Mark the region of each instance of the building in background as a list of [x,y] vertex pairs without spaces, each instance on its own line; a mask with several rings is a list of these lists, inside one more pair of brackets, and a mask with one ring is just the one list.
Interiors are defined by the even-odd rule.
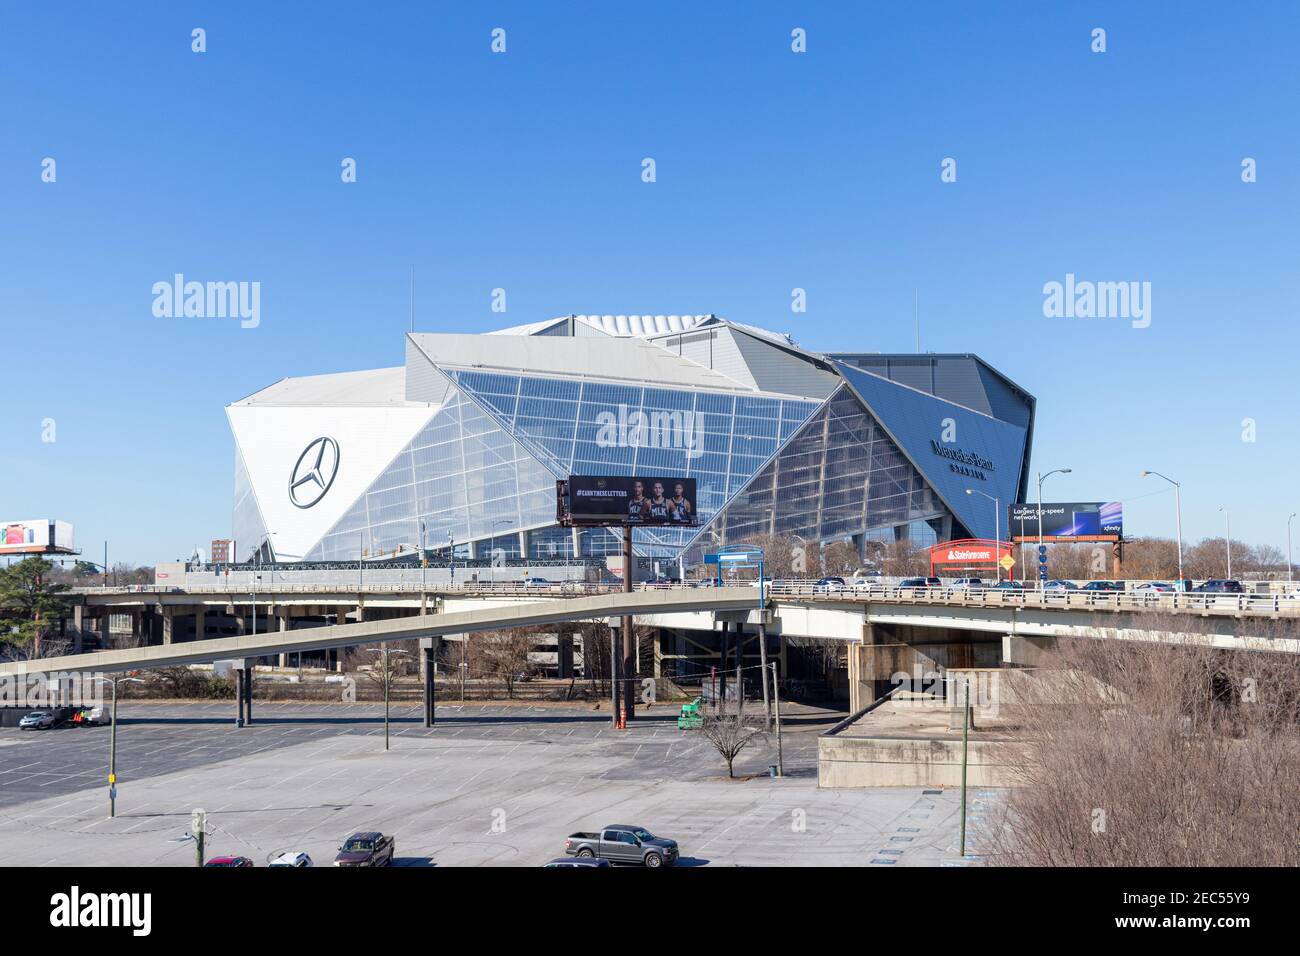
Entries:
[[1007,503],[1025,498],[1035,399],[976,356],[965,354],[811,353],[783,335],[713,316],[570,316],[485,334],[406,334],[404,366],[286,379],[226,407],[235,441],[234,559],[345,561],[426,547],[465,556],[526,560],[617,554],[618,538],[604,529],[564,529],[555,524],[555,480],[574,474],[691,476],[698,482],[697,528],[636,528],[633,545],[641,556],[697,562],[703,550],[761,535],[797,536],[808,542],[913,540],[918,543],[995,535],[993,504],[965,490],[973,487]]
[[228,563],[234,560],[235,542],[230,539],[212,539],[210,546],[210,562],[214,564],[221,564]]

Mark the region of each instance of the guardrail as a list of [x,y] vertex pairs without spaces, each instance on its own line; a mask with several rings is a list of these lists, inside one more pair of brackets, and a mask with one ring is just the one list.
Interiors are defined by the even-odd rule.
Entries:
[[848,585],[822,585],[812,582],[792,582],[774,581],[767,586],[771,597],[805,597],[853,602],[888,600],[920,604],[964,606],[1125,611],[1174,611],[1207,613],[1277,615],[1285,612],[1300,613],[1300,596],[1209,592],[1175,592],[1151,590],[1109,591],[1057,588],[1040,589],[972,588],[947,586],[903,587],[876,584]]
[[[1261,615],[1300,614],[1300,595],[1129,590],[1125,591],[1093,591],[1059,588],[1040,589],[974,588],[948,586],[904,587],[877,583],[826,585],[810,581],[776,581],[766,583],[765,596],[770,599],[799,598],[847,602],[889,601],[929,605],[1154,612],[1163,611]],[[528,584],[519,582],[463,582],[456,585],[380,584],[356,586],[292,584],[262,587],[255,593],[266,601],[274,594],[407,594],[462,595],[468,597],[578,597],[622,591],[621,583],[598,584],[571,582]],[[75,593],[89,595],[171,594],[224,595],[241,599],[254,592],[217,586],[182,588],[152,585],[81,589]],[[713,587],[712,580],[677,583],[642,582],[635,585],[635,590],[684,590]],[[758,600],[757,586],[753,583],[756,605]]]

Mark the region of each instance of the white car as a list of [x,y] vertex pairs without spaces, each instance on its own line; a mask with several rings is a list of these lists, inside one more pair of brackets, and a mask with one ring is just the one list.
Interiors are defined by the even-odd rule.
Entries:
[[35,711],[25,716],[20,720],[18,725],[21,730],[49,729],[53,727],[55,723],[55,715],[51,712]]
[[312,867],[313,863],[309,855],[304,852],[286,851],[277,855],[270,860],[268,866],[274,868],[281,868],[290,867],[303,868]]

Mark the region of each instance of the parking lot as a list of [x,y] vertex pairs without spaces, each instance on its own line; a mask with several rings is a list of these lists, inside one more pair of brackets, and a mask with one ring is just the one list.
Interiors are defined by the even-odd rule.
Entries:
[[0,861],[7,865],[194,865],[194,844],[184,840],[194,807],[208,811],[208,855],[247,855],[259,866],[280,850],[306,850],[318,865],[329,864],[341,840],[354,830],[375,829],[396,835],[398,865],[538,865],[561,854],[565,835],[615,822],[639,824],[680,842],[684,865],[935,865],[956,860],[958,794],[907,788],[853,791],[816,788],[816,736],[843,715],[802,707],[785,716],[785,778],[770,779],[765,768],[776,760],[775,739],[753,746],[736,761],[737,780],[727,780],[721,758],[697,732],[678,731],[673,707],[662,706],[624,732],[610,729],[608,712],[583,705],[440,704],[436,728],[423,728],[418,707],[393,707],[392,750],[384,752],[382,704],[255,704],[255,724],[236,730],[233,701],[206,703],[124,702],[118,711],[118,816],[107,818],[108,727],[36,731],[0,730]]

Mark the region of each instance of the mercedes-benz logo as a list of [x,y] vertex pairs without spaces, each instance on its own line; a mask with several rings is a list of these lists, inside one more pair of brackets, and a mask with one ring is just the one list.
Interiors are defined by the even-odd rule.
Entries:
[[331,438],[322,436],[310,442],[300,455],[291,473],[289,481],[289,498],[296,507],[304,509],[310,508],[325,496],[332,484],[339,466],[339,451],[337,442]]

